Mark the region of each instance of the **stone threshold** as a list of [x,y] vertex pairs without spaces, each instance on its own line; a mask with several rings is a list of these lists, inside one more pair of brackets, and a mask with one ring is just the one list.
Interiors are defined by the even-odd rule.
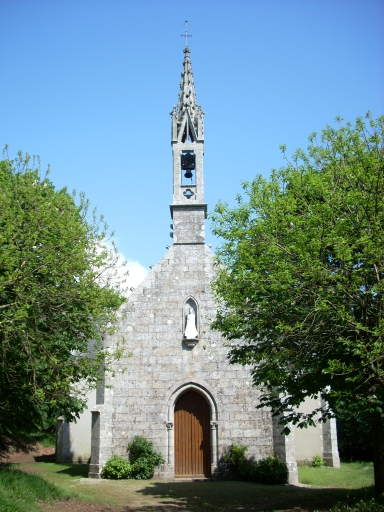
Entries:
[[202,476],[198,475],[199,476],[194,475],[192,476],[188,476],[174,477],[174,481],[180,482],[180,481],[184,482],[203,481],[210,481],[211,479],[211,477],[207,477],[203,475]]

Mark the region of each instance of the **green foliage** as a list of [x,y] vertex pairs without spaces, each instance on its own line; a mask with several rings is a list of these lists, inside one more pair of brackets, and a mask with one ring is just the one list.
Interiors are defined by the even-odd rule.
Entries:
[[[293,424],[302,427],[330,418],[338,401],[343,401],[349,411],[368,413],[378,420],[384,413],[384,188],[384,117],[373,120],[368,113],[366,123],[359,117],[354,126],[348,123],[337,128],[327,127],[319,136],[312,134],[307,152],[297,149],[290,162],[282,149],[287,166],[273,172],[269,181],[259,176],[251,183],[244,183],[245,199],[238,197],[238,206],[232,209],[226,204],[218,204],[212,217],[214,235],[222,237],[223,242],[217,253],[218,270],[213,289],[220,306],[213,327],[233,343],[229,353],[230,362],[252,366],[253,384],[261,390],[260,407],[270,406],[283,425]],[[299,407],[306,397],[319,397],[323,399],[321,406],[309,413],[300,412]]]
[[132,477],[139,480],[152,478],[156,467],[165,462],[161,454],[155,451],[151,442],[140,436],[135,436],[133,442],[128,444],[129,457],[132,465]]
[[[384,117],[374,121],[369,119],[369,127],[359,118],[353,128],[349,123],[337,130],[329,127],[322,132],[320,143],[312,135],[307,153],[298,150],[286,167],[274,172],[268,181],[259,176],[251,183],[244,183],[244,189],[249,201],[239,198],[239,205],[233,209],[223,204],[217,205],[213,217],[215,234],[225,240],[216,255],[220,264],[214,290],[221,304],[214,326],[230,340],[244,340],[230,350],[230,362],[254,365],[253,379],[255,385],[265,385],[261,404],[271,406],[279,413],[290,410],[283,421],[303,424],[312,422],[316,412],[307,416],[294,409],[308,396],[320,394],[333,405],[340,396],[357,410],[382,410],[384,394],[384,324],[382,320],[384,281],[384,154],[382,150],[384,125]],[[325,409],[318,411],[327,417]]]
[[286,464],[280,461],[274,457],[267,457],[257,462],[255,469],[255,480],[260,483],[273,485],[286,484],[288,479],[288,473],[287,469]]
[[31,439],[39,443],[44,447],[46,448],[51,447],[55,447],[56,443],[56,432],[39,432],[41,433],[31,434]]
[[338,402],[334,410],[337,418],[337,428],[338,446],[340,458],[345,461],[373,461],[371,424],[371,419],[368,412],[351,410],[342,403]]
[[324,461],[320,455],[315,455],[312,460],[312,467],[318,468],[319,467],[323,467],[325,463],[324,462]]
[[156,464],[153,462],[151,457],[144,456],[137,459],[133,464],[133,472],[132,474],[134,479],[139,480],[146,480],[152,478],[154,475]]
[[347,504],[343,503],[339,503],[330,509],[330,512],[384,512],[384,505],[380,504],[373,498],[369,500],[361,500],[352,505]]
[[107,479],[127,479],[131,477],[132,471],[132,465],[125,459],[117,455],[114,455],[107,460],[107,461],[101,472],[101,477]]
[[135,436],[133,442],[128,443],[128,449],[131,462],[135,462],[138,459],[143,456],[151,456],[153,453],[153,443],[144,438],[140,436]]
[[288,474],[286,464],[273,457],[267,457],[257,462],[253,460],[248,460],[246,456],[248,449],[246,445],[234,445],[232,444],[224,457],[224,462],[226,466],[226,473],[230,478],[240,480],[249,480],[265,484],[271,484],[275,485],[287,483]]
[[236,445],[232,444],[227,452],[224,457],[224,461],[226,465],[227,472],[230,477],[236,479],[248,479],[249,467],[249,463],[247,459],[246,454],[248,450],[248,447],[244,445]]
[[39,501],[50,501],[63,498],[67,495],[61,489],[43,479],[42,477],[13,469],[2,468],[0,471],[0,510],[3,512],[23,512],[37,510]]
[[47,175],[41,177],[39,168],[31,158],[20,153],[15,160],[6,159],[0,162],[0,423],[0,435],[15,435],[32,432],[45,427],[58,410],[69,420],[74,419],[85,407],[87,390],[98,385],[101,378],[100,368],[109,369],[112,358],[119,356],[119,349],[113,355],[103,350],[101,333],[111,331],[116,312],[124,300],[116,275],[118,255],[114,246],[110,249],[105,245],[110,237],[105,223],[89,211],[89,203],[82,193],[77,200],[64,189],[56,190]]

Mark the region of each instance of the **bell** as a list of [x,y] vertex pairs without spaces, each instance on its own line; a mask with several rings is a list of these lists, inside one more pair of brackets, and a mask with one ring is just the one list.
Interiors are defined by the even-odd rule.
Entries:
[[193,175],[191,171],[189,170],[187,170],[184,175],[186,179],[191,179]]

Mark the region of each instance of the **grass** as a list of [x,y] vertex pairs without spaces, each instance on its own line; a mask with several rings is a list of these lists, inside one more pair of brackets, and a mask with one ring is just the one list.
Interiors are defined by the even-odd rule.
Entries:
[[[0,512],[28,512],[38,509],[38,502],[75,497],[78,501],[100,503],[119,509],[129,506],[134,510],[139,509],[143,510],[169,508],[178,511],[225,512],[241,510],[255,511],[260,510],[295,510],[299,511],[318,510],[329,510],[331,506],[338,502],[347,500],[351,503],[362,498],[371,498],[374,489],[366,487],[373,484],[373,465],[368,463],[344,463],[340,469],[328,468],[315,468],[304,466],[299,468],[300,481],[315,487],[305,488],[289,486],[269,486],[245,482],[232,481],[168,482],[156,480],[144,481],[128,480],[124,481],[96,480],[87,479],[88,465],[61,465],[50,462],[26,463],[17,464],[18,469],[0,471]],[[329,487],[325,493],[323,487]]]
[[[49,462],[47,457],[35,456],[31,453],[30,458],[17,459],[21,463],[12,465],[16,469],[0,471],[0,512],[30,512],[44,508],[44,503],[59,500],[52,510],[60,511],[64,509],[87,510],[87,503],[100,504],[103,510],[106,505],[116,510],[155,511],[193,512],[284,511],[306,512],[316,510],[327,511],[338,502],[353,503],[362,499],[370,499],[373,495],[373,465],[369,463],[343,463],[340,469],[303,466],[299,468],[299,479],[301,483],[310,485],[312,487],[268,486],[248,482],[230,481],[167,482],[158,480],[143,481],[131,480],[119,481],[87,479],[88,465],[61,465]],[[54,446],[54,436],[43,432],[26,439],[25,443],[35,444],[39,443],[45,447]],[[69,498],[76,500],[64,504],[61,500]]]
[[29,474],[19,470],[5,467],[0,469],[0,512],[24,512],[38,510],[39,508],[38,502],[43,500],[47,502],[67,497],[68,493],[64,490],[48,482],[43,478],[34,474]]
[[43,432],[33,433],[35,434],[30,434],[27,439],[32,444],[40,443],[42,447],[46,448],[53,447],[55,446],[56,442],[56,432],[42,431]]
[[[102,503],[116,509],[124,509],[128,506],[134,510],[173,510],[177,512],[219,512],[272,510],[276,511],[291,510],[302,512],[312,510],[329,510],[334,503],[347,501],[353,502],[362,498],[370,498],[373,494],[373,489],[359,489],[357,488],[373,484],[372,465],[355,463],[342,464],[342,469],[301,467],[299,471],[301,480],[316,486],[315,488],[304,488],[289,486],[269,486],[245,482],[231,481],[167,482],[158,480],[142,481],[132,480],[118,481],[85,479],[88,472],[88,465],[62,465],[46,462],[19,464],[19,468],[25,471],[32,471],[62,490],[66,496],[70,494],[83,502]],[[27,511],[27,509],[15,509],[11,512]],[[324,492],[323,486],[333,486]]]
[[308,466],[300,466],[298,469],[300,483],[307,484],[317,487],[326,487],[350,489],[355,489],[372,486],[374,481],[373,468],[373,464],[368,462],[355,462],[351,463],[341,463],[341,468],[339,469],[324,466],[316,468]]

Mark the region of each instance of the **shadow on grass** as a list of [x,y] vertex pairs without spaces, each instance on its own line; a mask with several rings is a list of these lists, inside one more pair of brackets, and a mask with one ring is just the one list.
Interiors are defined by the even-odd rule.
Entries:
[[338,502],[343,501],[351,504],[363,498],[369,498],[373,496],[373,488],[367,488],[355,490],[345,489],[318,489],[289,486],[267,486],[248,482],[228,481],[221,481],[217,482],[208,481],[204,482],[151,482],[143,489],[135,491],[143,495],[156,497],[160,501],[157,510],[194,511],[204,511],[227,512],[240,510],[244,511],[295,510],[294,512],[318,510],[327,510]]
[[73,477],[88,478],[89,466],[88,464],[73,464],[64,469],[57,471],[57,474],[64,474]]

